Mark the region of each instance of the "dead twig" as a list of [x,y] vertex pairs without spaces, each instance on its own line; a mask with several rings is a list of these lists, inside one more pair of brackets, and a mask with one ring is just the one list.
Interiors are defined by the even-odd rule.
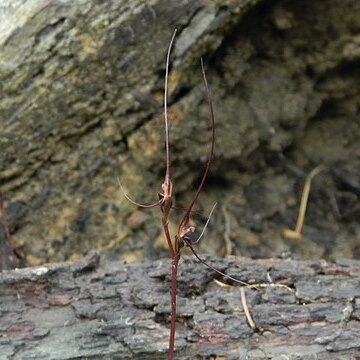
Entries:
[[311,185],[311,182],[314,177],[326,168],[324,165],[319,165],[310,172],[306,178],[301,198],[300,204],[299,211],[296,223],[295,230],[292,230],[287,228],[283,229],[282,234],[281,232],[282,237],[297,240],[301,240],[302,236],[302,229],[304,222]]
[[258,330],[258,328],[255,323],[250,312],[248,307],[246,298],[245,287],[241,287],[240,289],[241,301],[244,312],[249,325],[253,330]]

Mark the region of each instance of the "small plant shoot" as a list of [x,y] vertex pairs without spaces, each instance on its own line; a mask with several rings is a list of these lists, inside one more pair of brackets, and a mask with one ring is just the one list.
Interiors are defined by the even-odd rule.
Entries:
[[190,224],[190,219],[193,212],[193,208],[196,203],[203,188],[214,156],[215,146],[215,117],[213,105],[202,59],[201,60],[201,68],[208,100],[210,112],[211,126],[211,142],[206,166],[199,185],[188,207],[184,210],[184,214],[180,223],[176,234],[172,237],[169,228],[169,216],[173,207],[173,202],[172,198],[173,190],[173,185],[171,175],[171,158],[170,145],[169,122],[167,109],[168,95],[168,85],[170,56],[177,31],[175,30],[172,36],[167,52],[165,72],[164,107],[165,148],[166,154],[166,169],[164,181],[158,194],[158,200],[151,204],[142,204],[132,199],[125,191],[119,178],[118,180],[120,189],[126,199],[138,207],[147,208],[153,208],[159,206],[162,214],[161,221],[162,226],[169,250],[170,256],[172,260],[171,269],[171,309],[170,332],[168,358],[170,360],[174,359],[176,318],[177,284],[178,267],[181,256],[182,249],[186,247],[189,248],[198,261],[216,273],[233,281],[244,285],[248,285],[246,283],[227,275],[208,264],[202,259],[198,255],[194,247],[200,240],[203,236],[216,206],[216,203],[211,210],[205,225],[197,239],[192,239],[191,236],[195,232],[196,228]]

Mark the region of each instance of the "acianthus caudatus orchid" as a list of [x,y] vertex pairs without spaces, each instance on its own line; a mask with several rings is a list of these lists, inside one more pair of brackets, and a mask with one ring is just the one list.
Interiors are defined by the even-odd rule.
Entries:
[[173,186],[171,178],[171,165],[170,146],[169,123],[167,108],[168,96],[168,82],[170,57],[171,51],[177,31],[175,30],[172,36],[167,52],[165,74],[164,107],[165,148],[166,154],[166,169],[164,181],[158,194],[158,200],[151,204],[142,204],[135,201],[127,195],[119,179],[118,180],[121,190],[126,199],[135,205],[144,208],[153,208],[159,206],[162,214],[162,226],[168,245],[170,255],[172,260],[171,293],[171,311],[170,332],[168,358],[170,360],[174,359],[175,334],[176,314],[177,286],[177,282],[178,266],[181,255],[181,251],[184,247],[188,247],[197,259],[200,262],[210,269],[223,276],[243,285],[247,284],[226,274],[211,266],[201,259],[195,250],[194,245],[200,241],[205,231],[216,205],[214,205],[203,229],[197,239],[192,239],[191,235],[195,232],[196,228],[190,224],[190,218],[193,212],[193,208],[203,188],[214,156],[215,144],[215,118],[213,105],[206,77],[202,58],[201,61],[201,67],[210,110],[211,126],[211,142],[207,161],[201,181],[190,204],[185,210],[176,234],[172,239],[169,229],[169,216],[173,207],[173,202],[172,198],[173,190]]

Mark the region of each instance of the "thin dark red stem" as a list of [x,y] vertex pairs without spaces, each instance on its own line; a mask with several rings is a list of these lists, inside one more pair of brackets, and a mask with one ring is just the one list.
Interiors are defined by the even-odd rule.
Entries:
[[173,259],[175,256],[175,252],[171,239],[171,237],[168,226],[168,222],[167,217],[166,219],[164,215],[162,218],[162,224],[164,232],[168,245],[170,256]]
[[212,160],[214,155],[215,147],[215,118],[213,105],[211,96],[207,81],[205,72],[202,57],[201,60],[201,65],[203,77],[207,94],[208,101],[210,110],[211,121],[212,131],[212,136],[208,159],[205,170],[203,174],[202,179],[194,196],[180,224],[179,229],[185,224],[186,225],[189,221],[190,215],[193,207],[201,192],[208,174]]
[[173,43],[176,35],[177,29],[175,29],[170,42],[168,49],[166,61],[165,81],[164,98],[164,120],[165,132],[166,154],[166,167],[165,184],[170,183],[171,179],[171,167],[170,162],[171,164],[170,153],[170,140],[169,133],[168,114],[167,110],[168,92],[168,80],[169,70],[170,56]]
[[176,301],[177,299],[177,279],[178,265],[180,258],[180,253],[177,253],[172,259],[172,269],[171,292],[171,317],[170,332],[169,347],[168,356],[168,360],[173,360],[174,358],[175,333],[177,309]]
[[175,258],[175,253],[173,243],[172,245],[171,237],[168,226],[168,219],[169,215],[172,205],[172,193],[171,170],[170,143],[169,129],[168,114],[167,110],[168,92],[168,84],[169,70],[170,56],[172,47],[176,34],[177,30],[175,29],[170,42],[168,49],[166,61],[165,78],[164,101],[164,118],[165,136],[166,158],[166,171],[165,178],[163,186],[163,196],[162,213],[163,211],[162,220],[162,224],[167,241],[171,258]]

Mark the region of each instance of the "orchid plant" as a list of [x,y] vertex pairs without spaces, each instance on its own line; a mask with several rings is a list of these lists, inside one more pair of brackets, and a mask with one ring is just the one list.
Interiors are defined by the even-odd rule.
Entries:
[[168,99],[168,85],[170,56],[177,30],[175,30],[172,36],[167,52],[165,74],[164,105],[165,150],[166,152],[166,169],[164,181],[158,194],[158,200],[151,204],[141,204],[131,198],[126,192],[118,177],[118,180],[121,191],[127,200],[139,207],[146,208],[153,208],[159,206],[162,214],[162,226],[169,250],[170,256],[172,260],[171,273],[171,311],[170,332],[168,358],[170,360],[174,359],[175,338],[177,307],[176,303],[177,297],[177,281],[178,267],[181,256],[181,252],[183,248],[187,247],[202,264],[221,275],[243,285],[247,284],[224,273],[213,267],[200,258],[195,250],[194,245],[198,243],[203,236],[216,205],[216,203],[211,210],[205,225],[198,238],[194,240],[191,236],[197,230],[194,226],[190,224],[190,219],[193,212],[193,208],[203,188],[214,156],[215,146],[215,117],[213,105],[202,59],[201,60],[201,67],[210,110],[211,126],[211,142],[206,166],[200,183],[189,205],[185,210],[176,234],[172,238],[169,228],[169,218],[173,205],[173,186],[171,174],[170,138],[169,129],[169,123],[167,107]]

